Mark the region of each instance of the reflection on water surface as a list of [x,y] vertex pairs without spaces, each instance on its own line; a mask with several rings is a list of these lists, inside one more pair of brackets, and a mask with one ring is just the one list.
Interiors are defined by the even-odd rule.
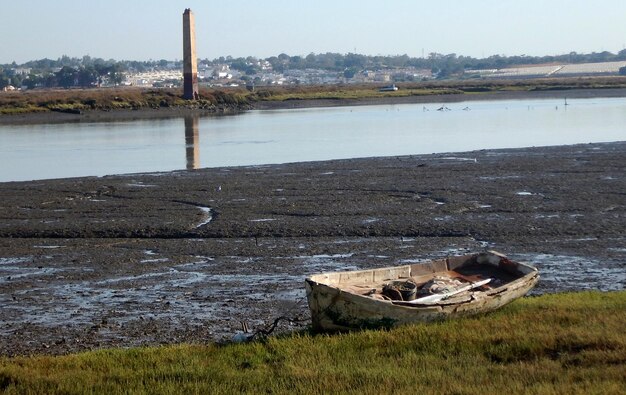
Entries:
[[199,116],[188,116],[184,118],[185,126],[185,133],[186,155],[186,169],[191,170],[200,168],[200,157],[199,134]]
[[446,111],[437,111],[442,104],[412,104],[302,109],[271,111],[253,111],[238,116],[141,120],[132,122],[56,124],[50,125],[0,126],[0,181],[14,181],[82,176],[164,171],[210,167],[234,166],[367,157],[456,152],[484,149],[542,146],[626,140],[626,98],[568,99],[566,107],[564,99],[505,101],[476,101],[445,104]]

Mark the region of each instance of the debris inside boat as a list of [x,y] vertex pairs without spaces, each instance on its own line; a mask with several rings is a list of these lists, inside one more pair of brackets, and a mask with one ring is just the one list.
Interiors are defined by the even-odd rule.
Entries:
[[425,322],[483,313],[497,309],[524,295],[534,287],[539,278],[538,270],[533,266],[511,260],[504,255],[494,251],[451,257],[409,265],[369,270],[323,273],[306,278],[307,296],[314,330],[331,331],[383,327],[387,328],[414,322]]

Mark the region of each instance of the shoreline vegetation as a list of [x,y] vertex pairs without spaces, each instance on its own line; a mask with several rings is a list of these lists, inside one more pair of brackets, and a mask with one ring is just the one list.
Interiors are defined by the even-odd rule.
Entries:
[[203,88],[200,92],[201,100],[183,101],[181,89],[136,88],[132,87],[121,88],[37,90],[20,92],[5,92],[0,94],[0,124],[17,124],[85,121],[113,121],[119,119],[134,119],[160,117],[172,117],[190,115],[232,114],[255,109],[259,110],[358,105],[417,103],[436,103],[478,100],[550,98],[626,97],[626,77],[590,77],[586,78],[534,79],[524,80],[480,80],[427,82],[398,84],[399,90],[387,92],[378,91],[384,84],[263,87],[258,87],[252,91],[242,88]]
[[626,324],[626,292],[589,292],[550,294],[538,297],[526,297],[487,315],[451,321],[411,325],[388,331],[367,331],[333,335],[318,335],[302,332],[241,344],[185,344],[125,349],[106,349],[60,356],[0,357],[0,389],[5,393],[211,393],[215,394],[238,393],[444,393],[469,394],[483,391],[545,394],[562,393],[592,393],[613,394],[624,393],[626,385],[623,369],[626,364],[626,336],[623,329]]

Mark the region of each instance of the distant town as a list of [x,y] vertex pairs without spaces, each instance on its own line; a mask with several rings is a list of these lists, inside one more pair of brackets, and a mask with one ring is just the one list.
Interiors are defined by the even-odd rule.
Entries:
[[[586,54],[570,53],[565,55],[534,57],[524,55],[507,57],[497,55],[482,59],[461,56],[432,53],[427,57],[413,58],[406,55],[390,56],[370,56],[355,54],[310,54],[306,56],[291,56],[283,54],[264,59],[249,57],[244,58],[222,57],[212,60],[198,59],[198,79],[201,86],[216,87],[243,87],[287,85],[363,84],[390,84],[431,80],[488,79],[510,79],[587,76],[626,75],[626,49],[615,54],[608,52]],[[0,89],[4,91],[28,90],[40,88],[55,88],[129,86],[163,88],[178,87],[183,84],[182,60],[134,61],[117,61],[90,57],[74,58],[63,56],[55,60],[47,59],[31,61],[19,65],[15,63],[0,65]]]

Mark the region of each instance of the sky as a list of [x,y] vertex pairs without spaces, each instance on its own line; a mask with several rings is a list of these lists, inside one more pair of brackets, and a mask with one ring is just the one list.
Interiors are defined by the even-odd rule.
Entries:
[[534,56],[565,54],[571,52],[586,53],[607,51],[616,53],[626,47],[626,0],[620,0],[377,0],[265,0],[261,1],[161,0],[2,0],[0,30],[0,64],[48,58],[91,56],[97,58],[121,60],[174,60],[182,58],[182,14],[185,8],[191,8],[196,18],[197,57],[213,59],[223,56],[264,58],[285,53],[291,56],[331,52],[346,54],[427,56],[432,52],[476,57],[525,55]]

